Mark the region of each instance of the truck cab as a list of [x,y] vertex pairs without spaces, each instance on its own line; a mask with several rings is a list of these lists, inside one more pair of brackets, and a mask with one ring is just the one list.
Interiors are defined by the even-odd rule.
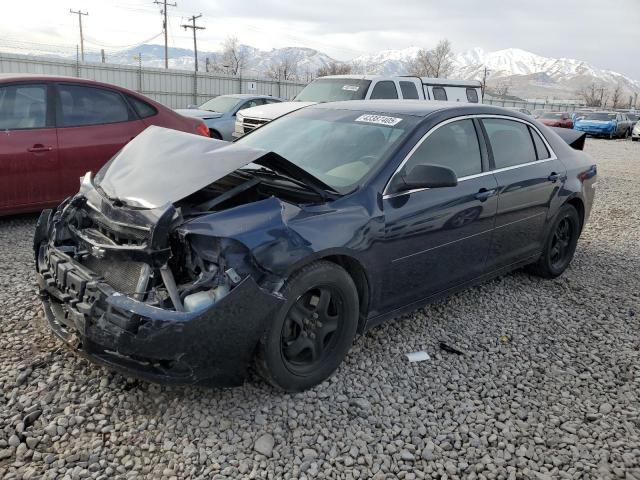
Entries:
[[317,103],[350,100],[400,99],[415,100],[436,100],[471,103],[482,103],[481,84],[477,81],[465,81],[423,77],[406,76],[348,75],[337,75],[318,78],[310,83],[290,102],[283,102],[276,105],[266,105],[247,109],[237,114],[233,137],[238,138],[260,126],[281,116],[304,107]]

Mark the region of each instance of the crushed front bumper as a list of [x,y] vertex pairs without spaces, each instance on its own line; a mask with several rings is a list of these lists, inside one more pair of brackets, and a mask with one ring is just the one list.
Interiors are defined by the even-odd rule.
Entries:
[[37,253],[39,287],[45,314],[52,331],[71,348],[90,359],[123,373],[159,383],[174,384],[193,384],[221,387],[236,386],[242,384],[260,338],[263,334],[273,313],[282,304],[283,299],[260,288],[251,277],[247,277],[225,297],[209,309],[197,312],[181,312],[154,307],[117,292],[100,277],[52,245],[43,243]]

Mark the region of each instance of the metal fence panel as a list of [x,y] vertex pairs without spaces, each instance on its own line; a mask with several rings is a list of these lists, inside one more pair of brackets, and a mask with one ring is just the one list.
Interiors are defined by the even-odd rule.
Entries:
[[306,84],[302,83],[250,77],[243,77],[214,73],[164,69],[102,63],[82,63],[69,60],[0,53],[0,73],[18,74],[23,73],[43,74],[84,78],[112,84],[137,91],[171,108],[183,108],[190,104],[200,104],[216,95],[239,93],[252,93],[276,96],[288,99],[294,97]]
[[553,102],[542,101],[538,102],[507,100],[496,98],[491,98],[484,96],[483,103],[491,105],[500,106],[508,108],[524,108],[530,111],[537,110],[546,110],[553,111],[572,112],[580,109],[584,106],[575,103]]

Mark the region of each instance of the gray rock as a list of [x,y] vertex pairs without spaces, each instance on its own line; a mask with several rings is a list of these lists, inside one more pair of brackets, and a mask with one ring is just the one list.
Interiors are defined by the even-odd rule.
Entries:
[[254,450],[263,455],[267,457],[271,457],[275,443],[274,437],[269,434],[264,434],[258,438],[255,442],[254,446]]

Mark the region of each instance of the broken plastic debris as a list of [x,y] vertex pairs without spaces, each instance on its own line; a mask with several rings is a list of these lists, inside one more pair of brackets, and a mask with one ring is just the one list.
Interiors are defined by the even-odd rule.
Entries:
[[447,352],[452,353],[459,355],[462,355],[463,353],[462,351],[447,344],[443,342],[440,342],[439,345],[440,349],[441,349]]
[[503,344],[505,344],[509,342],[510,340],[509,336],[505,335],[503,335],[499,337],[500,342]]
[[411,362],[418,362],[423,361],[430,360],[430,357],[427,352],[423,351],[417,351],[415,352],[411,352],[406,354],[407,359]]

